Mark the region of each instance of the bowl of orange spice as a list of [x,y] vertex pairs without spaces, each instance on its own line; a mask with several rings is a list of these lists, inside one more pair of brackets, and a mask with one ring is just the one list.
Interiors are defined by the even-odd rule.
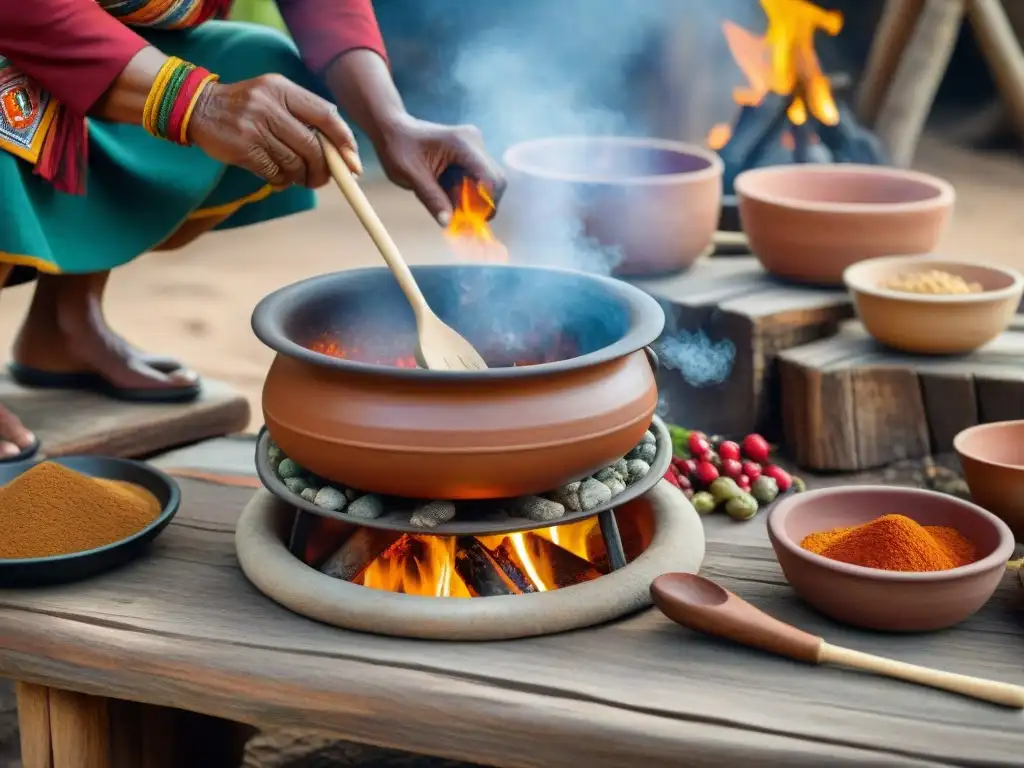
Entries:
[[922,489],[881,486],[850,486],[816,490],[784,499],[771,509],[767,522],[770,541],[787,580],[799,596],[823,614],[847,624],[877,630],[899,632],[933,631],[950,626],[970,617],[990,599],[1005,573],[1016,543],[1008,526],[994,515],[976,505],[948,495]]

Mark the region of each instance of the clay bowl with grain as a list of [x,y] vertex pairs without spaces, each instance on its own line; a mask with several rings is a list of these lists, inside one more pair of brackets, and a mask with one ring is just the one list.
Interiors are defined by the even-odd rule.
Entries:
[[[868,333],[882,344],[897,350],[916,354],[939,355],[966,354],[990,342],[1006,330],[1013,318],[1024,294],[1024,276],[1011,269],[936,258],[884,257],[861,262],[848,268],[843,276],[859,317]],[[971,293],[925,293],[920,290],[950,290],[951,285],[961,289],[970,285]]]
[[610,269],[618,276],[644,277],[688,269],[703,253],[710,252],[721,209],[724,165],[717,153],[698,146],[667,140],[627,137],[567,136],[531,140],[511,146],[503,156],[509,183],[493,227],[500,238],[509,245],[513,261],[552,265],[592,272]]
[[1009,526],[1018,540],[1024,541],[1024,420],[991,423],[974,426],[960,432],[954,439],[954,448],[959,458],[965,479],[975,502],[999,517]]
[[794,164],[753,169],[739,174],[735,181],[741,222],[753,252],[767,271],[784,279],[816,285],[840,285],[845,268],[866,259],[891,255],[919,255],[933,252],[952,212],[955,196],[953,188],[947,181],[921,173],[889,167],[848,164],[811,165]]
[[[941,493],[919,489],[884,486],[847,486],[807,492],[786,497],[770,510],[767,522],[769,537],[782,570],[795,592],[815,609],[837,621],[864,628],[895,632],[931,631],[949,627],[970,617],[988,601],[1001,581],[1014,548],[1014,536],[1004,521],[977,505]],[[802,549],[801,543],[808,534],[864,524],[886,514],[901,514],[925,526],[946,526],[954,528],[975,545],[978,561],[961,567],[935,572],[896,572],[845,564]]]

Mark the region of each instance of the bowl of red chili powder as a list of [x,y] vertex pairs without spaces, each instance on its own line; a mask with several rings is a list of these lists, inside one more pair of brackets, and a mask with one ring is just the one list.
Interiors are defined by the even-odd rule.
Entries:
[[798,595],[826,616],[848,624],[882,631],[911,632],[938,630],[955,624],[974,614],[989,600],[1006,572],[1006,565],[1014,550],[1014,538],[1008,526],[986,509],[951,496],[922,489],[881,486],[851,486],[818,490],[785,498],[771,509],[767,521],[769,537],[786,578]]

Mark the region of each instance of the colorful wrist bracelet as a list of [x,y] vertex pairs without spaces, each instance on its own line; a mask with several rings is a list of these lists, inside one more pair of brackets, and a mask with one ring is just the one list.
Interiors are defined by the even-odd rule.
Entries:
[[177,57],[170,57],[159,70],[147,99],[143,114],[143,126],[151,135],[184,145],[188,145],[187,128],[200,94],[217,76]]

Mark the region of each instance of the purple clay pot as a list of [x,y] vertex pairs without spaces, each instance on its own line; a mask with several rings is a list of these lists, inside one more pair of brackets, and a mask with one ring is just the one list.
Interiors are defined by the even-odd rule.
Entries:
[[556,137],[514,144],[504,155],[509,185],[494,225],[498,235],[509,247],[514,261],[636,277],[669,273],[686,269],[711,248],[721,209],[723,164],[717,153],[697,146],[667,140],[618,137]]

